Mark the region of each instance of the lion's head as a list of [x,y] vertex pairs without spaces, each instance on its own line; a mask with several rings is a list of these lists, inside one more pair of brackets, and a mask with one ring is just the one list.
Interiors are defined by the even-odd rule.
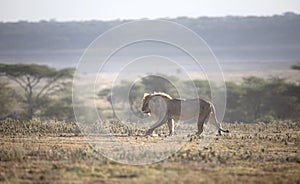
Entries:
[[149,107],[149,102],[151,98],[151,94],[145,93],[142,101],[142,112],[147,113],[151,113],[151,111]]
[[165,93],[159,92],[154,92],[153,94],[145,93],[142,101],[142,112],[150,114],[148,113],[151,113],[151,109],[149,104],[150,102],[153,98],[154,97],[161,97],[165,99],[168,99],[169,100],[173,98],[169,95]]

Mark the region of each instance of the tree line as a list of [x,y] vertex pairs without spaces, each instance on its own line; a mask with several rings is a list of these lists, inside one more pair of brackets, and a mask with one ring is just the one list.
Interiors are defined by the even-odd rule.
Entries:
[[[277,15],[265,17],[254,16],[242,17],[235,16],[219,17],[200,17],[196,18],[180,17],[167,20],[179,23],[186,26],[200,35],[212,46],[225,46],[229,47],[240,46],[253,46],[276,45],[283,46],[288,45],[299,46],[300,40],[299,36],[300,20],[300,15],[294,13],[288,12],[282,15]],[[48,21],[32,22],[21,21],[12,23],[6,23],[0,22],[0,50],[28,50],[32,49],[39,50],[83,49],[98,36],[113,27],[130,21],[128,20],[100,21],[91,20],[93,21],[67,22]]]
[[[242,17],[229,16],[225,17],[202,17],[196,18],[180,17],[167,20],[178,23],[186,26],[201,36],[215,52],[219,58],[227,58],[238,57],[242,59],[262,59],[269,58],[274,59],[283,58],[295,60],[299,58],[300,38],[300,15],[289,12],[282,15],[277,15],[265,17],[258,17],[254,16]],[[113,27],[130,21],[126,20],[102,21],[95,21],[67,22],[48,21],[32,22],[23,21],[12,23],[0,23],[0,52],[5,57],[12,51],[23,51],[28,52],[34,50],[36,55],[40,51],[42,56],[46,54],[50,55],[55,51],[55,55],[60,54],[62,50],[69,52],[74,52],[80,56],[80,52],[75,52],[84,49],[96,38],[101,34]],[[16,54],[16,52],[11,53]]]
[[[287,83],[284,79],[276,78],[264,79],[256,77],[245,77],[241,83],[230,82],[226,82],[227,101],[224,122],[258,122],[256,121],[270,122],[278,119],[285,120],[283,119],[300,120],[300,87],[299,83]],[[115,87],[113,97],[118,98],[117,101],[126,103],[129,101],[131,110],[138,116],[143,116],[143,114],[140,110],[142,101],[143,94],[146,92],[150,93],[155,92],[165,92],[176,98],[180,97],[174,85],[183,87],[188,85],[193,82],[198,92],[198,97],[210,100],[211,89],[208,81],[204,80],[182,81],[178,79],[173,81],[177,81],[177,84],[172,84],[165,78],[155,76],[148,76],[133,85],[129,82],[125,82]],[[111,89],[104,89],[97,94],[101,98],[106,98],[111,103]],[[127,88],[131,86],[129,97],[122,95]],[[189,98],[189,91],[187,90],[183,96]],[[116,111],[119,109],[110,109]]]
[[[23,119],[31,119],[34,117],[70,121],[75,121],[72,105],[72,100],[71,83],[73,76],[74,68],[68,68],[59,70],[43,65],[38,65],[34,64],[30,65],[18,64],[14,65],[0,64],[0,71],[1,78],[0,83],[0,119],[10,118]],[[254,77],[248,77],[243,79],[241,83],[226,82],[227,94],[227,101],[224,121],[229,122],[249,122],[260,121],[269,122],[278,119],[285,119],[300,120],[300,87],[299,83],[288,83],[284,79],[276,78],[265,79]],[[141,116],[145,115],[140,111],[142,97],[145,92],[150,93],[154,91],[166,92],[176,98],[180,96],[174,85],[164,78],[173,77],[172,81],[176,81],[176,86],[179,85],[183,87],[190,86],[191,81],[194,84],[198,92],[199,97],[210,100],[210,84],[205,80],[183,81],[173,76],[159,77],[156,75],[150,75],[133,84],[128,81],[124,81],[120,84],[115,86],[114,91],[113,98],[119,102],[124,103],[129,101],[130,105],[130,110],[134,112],[136,116]],[[104,100],[108,102],[112,105],[111,89],[107,88],[98,92],[98,99]],[[108,109],[112,111],[112,107],[99,106],[99,114]],[[130,87],[129,97],[124,95],[124,91]],[[299,64],[292,66],[293,69],[299,70]],[[189,92],[187,91],[186,97]]]

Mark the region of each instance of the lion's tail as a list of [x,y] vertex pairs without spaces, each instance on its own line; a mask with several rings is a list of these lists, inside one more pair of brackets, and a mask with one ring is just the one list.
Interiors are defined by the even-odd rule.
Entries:
[[216,115],[216,111],[214,105],[211,103],[212,114],[215,126],[218,128],[218,132],[220,136],[221,134],[221,132],[229,133],[229,130],[225,130],[221,128],[221,124],[217,119]]

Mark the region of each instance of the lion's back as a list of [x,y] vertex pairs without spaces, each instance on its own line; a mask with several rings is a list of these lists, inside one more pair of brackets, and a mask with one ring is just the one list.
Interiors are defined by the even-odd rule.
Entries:
[[169,117],[176,119],[180,119],[184,120],[191,119],[199,115],[199,111],[201,110],[201,106],[205,107],[203,108],[208,108],[210,103],[202,99],[189,99],[185,100],[181,99],[173,99],[171,100],[170,100],[167,107],[168,107],[168,110],[167,110]]

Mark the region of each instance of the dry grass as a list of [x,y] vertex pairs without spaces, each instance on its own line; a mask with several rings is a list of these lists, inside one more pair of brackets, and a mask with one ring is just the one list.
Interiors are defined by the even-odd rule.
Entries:
[[[76,124],[51,121],[45,122],[35,120],[31,122],[20,122],[12,121],[0,122],[0,183],[52,183],[56,182],[67,183],[186,183],[300,183],[300,123],[287,121],[268,124],[260,123],[254,124],[224,124],[224,127],[229,129],[231,133],[216,137],[206,150],[199,150],[199,136],[192,136],[187,144],[178,152],[174,154],[168,159],[159,163],[141,166],[135,166],[119,164],[108,160],[97,153],[88,145],[84,137],[79,134]],[[123,132],[127,139],[143,140],[143,137],[137,135],[139,130],[132,129],[123,126],[118,133]],[[112,126],[112,131],[116,131],[119,125],[117,123]]]

